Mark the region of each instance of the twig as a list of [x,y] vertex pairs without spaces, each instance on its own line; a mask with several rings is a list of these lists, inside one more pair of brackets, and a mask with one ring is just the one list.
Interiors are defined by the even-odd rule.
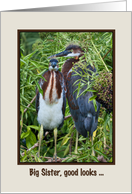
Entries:
[[65,117],[65,120],[71,117],[71,115],[69,115]]
[[37,93],[28,105],[26,109],[24,110],[24,114],[30,106],[34,101],[36,99]]
[[[37,94],[36,94],[28,105],[26,109],[25,109],[23,113],[25,113],[30,106],[34,101],[36,98]],[[22,131],[23,122],[23,118],[22,121],[20,129],[20,135]],[[22,119],[22,114],[21,117]]]
[[[44,163],[55,162],[55,160],[53,160],[52,156],[51,158],[49,157],[43,157],[49,160]],[[61,162],[69,157],[65,157],[67,158],[57,158],[57,162]]]
[[91,40],[93,46],[95,50],[99,56],[107,71],[109,72],[109,70],[106,65],[104,61],[103,60],[103,59],[100,54],[92,40],[92,37]]
[[106,144],[107,143],[101,142],[106,146],[104,147],[108,147],[110,149],[112,148]]
[[104,55],[103,60],[105,58],[112,49],[112,48]]
[[[40,162],[43,163],[55,162],[55,159],[54,161],[52,157],[43,157],[44,158],[48,160],[44,162]],[[65,157],[67,158],[57,158],[57,162],[62,162],[64,160],[68,159],[70,157]],[[34,155],[31,155],[32,158],[35,158]],[[41,155],[40,158],[42,158],[42,157]]]
[[[39,143],[38,142],[36,143],[30,148],[26,151],[26,153],[34,149],[39,146]],[[25,152],[24,152],[20,155],[24,156],[25,154]]]

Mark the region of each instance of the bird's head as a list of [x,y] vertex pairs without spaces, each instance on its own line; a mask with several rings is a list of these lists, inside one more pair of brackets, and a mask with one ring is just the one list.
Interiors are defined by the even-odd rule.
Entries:
[[51,59],[49,63],[49,70],[52,71],[58,71],[58,60],[56,59]]
[[68,57],[75,57],[75,59],[78,59],[80,55],[81,55],[85,52],[81,49],[82,48],[77,45],[68,45],[70,46],[66,47],[67,48],[63,51],[57,54],[53,55],[47,58],[58,57],[63,57],[61,56]]

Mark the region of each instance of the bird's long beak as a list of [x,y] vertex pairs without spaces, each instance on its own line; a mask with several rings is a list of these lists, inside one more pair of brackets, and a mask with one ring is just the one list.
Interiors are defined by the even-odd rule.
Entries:
[[70,53],[72,52],[70,51],[66,50],[61,52],[60,53],[53,55],[47,58],[49,58],[59,57],[66,56]]

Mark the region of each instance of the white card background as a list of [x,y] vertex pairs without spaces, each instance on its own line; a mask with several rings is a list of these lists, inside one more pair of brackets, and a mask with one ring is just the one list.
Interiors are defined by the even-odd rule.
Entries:
[[[33,192],[37,193],[41,192],[45,193],[50,192],[73,192],[77,193],[90,192],[115,192],[131,192],[131,24],[131,13],[123,12],[103,12],[65,13],[58,13],[28,12],[3,12],[1,15],[1,37],[1,47],[2,51],[1,56],[1,72],[2,70],[1,78],[2,82],[1,91],[1,101],[2,99],[1,108],[1,153],[1,192]],[[98,173],[103,173],[106,175],[102,177],[60,177],[29,177],[29,167],[35,168],[40,170],[44,167],[50,169],[54,169],[64,171],[64,169],[80,169],[81,166],[67,165],[47,166],[39,165],[17,165],[17,64],[17,29],[116,29],[116,86],[115,84],[116,91],[116,132],[115,136],[116,138],[115,143],[116,165],[107,166],[91,165],[83,165],[83,169],[87,170],[88,168],[96,169]],[[76,19],[73,23],[70,19],[76,17]],[[43,17],[43,22],[39,19]],[[92,18],[87,22],[87,18]],[[55,23],[58,19],[60,23]],[[9,152],[9,147],[12,150]]]

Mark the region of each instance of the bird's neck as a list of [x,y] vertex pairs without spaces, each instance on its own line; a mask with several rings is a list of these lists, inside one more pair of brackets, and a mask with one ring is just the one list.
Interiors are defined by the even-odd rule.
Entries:
[[62,73],[64,77],[65,81],[68,73],[72,68],[75,63],[79,61],[79,57],[78,59],[72,58],[71,58],[67,60],[66,61],[63,65],[62,68]]
[[57,72],[53,71],[47,71],[45,75],[44,74],[44,78],[47,80],[43,83],[42,87],[43,91],[43,97],[46,102],[52,104],[52,103],[56,103],[57,101],[61,96],[62,89],[60,81],[61,83],[62,79],[60,72],[56,71]]

